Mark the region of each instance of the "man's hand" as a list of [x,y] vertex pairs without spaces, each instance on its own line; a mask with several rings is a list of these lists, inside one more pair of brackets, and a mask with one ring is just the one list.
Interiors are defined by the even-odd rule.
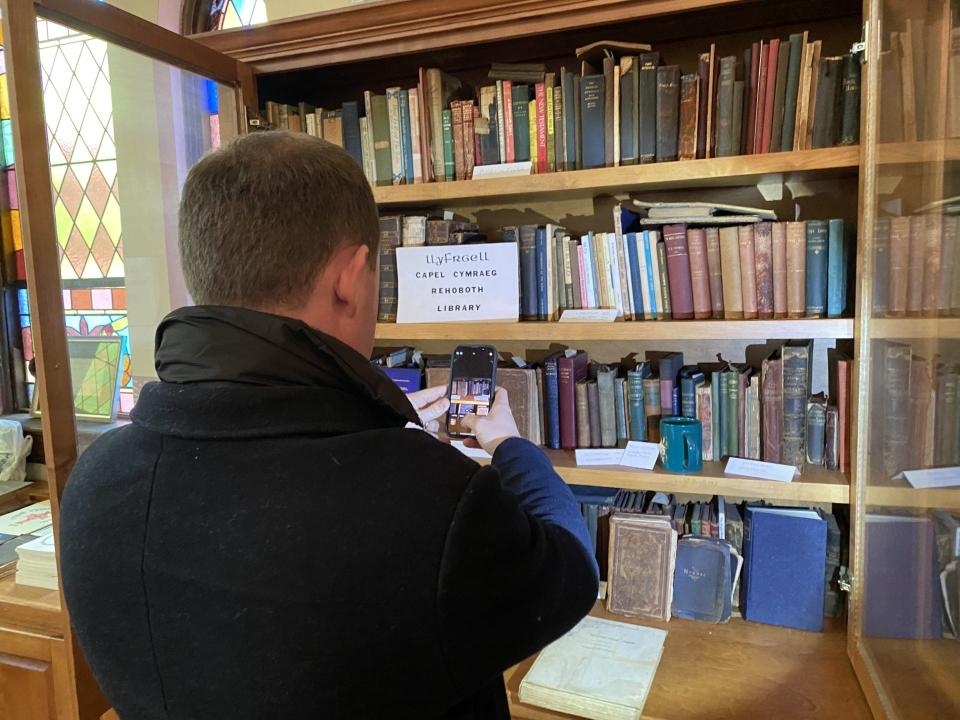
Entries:
[[508,438],[521,437],[510,407],[507,391],[501,387],[497,387],[494,402],[489,412],[485,417],[474,414],[466,415],[461,422],[464,427],[474,433],[476,439],[466,439],[465,444],[481,448],[492,455],[500,444]]
[[437,433],[440,429],[439,419],[448,409],[450,404],[446,394],[448,388],[444,385],[429,388],[408,394],[407,397],[419,416],[424,429],[432,433]]

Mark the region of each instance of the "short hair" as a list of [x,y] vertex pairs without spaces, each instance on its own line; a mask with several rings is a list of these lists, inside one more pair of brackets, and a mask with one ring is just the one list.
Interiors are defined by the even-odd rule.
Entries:
[[336,250],[347,245],[365,245],[370,248],[370,265],[375,268],[379,239],[378,210],[365,175],[352,157],[336,145],[305,134],[280,131],[250,133],[203,157],[190,171],[183,187],[179,212],[179,252],[187,288],[196,303],[260,308],[275,306],[295,306],[306,301],[316,279]]

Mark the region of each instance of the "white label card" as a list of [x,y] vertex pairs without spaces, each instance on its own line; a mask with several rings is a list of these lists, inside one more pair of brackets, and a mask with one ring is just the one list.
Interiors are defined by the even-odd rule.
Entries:
[[586,322],[599,323],[614,322],[617,316],[617,312],[616,308],[606,309],[572,309],[564,310],[560,318],[560,322]]
[[624,466],[647,470],[652,470],[655,466],[656,462],[659,457],[659,445],[655,443],[635,441],[629,441],[623,452],[621,463]]
[[577,466],[606,465],[619,465],[624,452],[622,449],[576,449],[575,453]]
[[724,470],[725,474],[783,482],[791,482],[798,472],[795,466],[734,457],[730,457]]
[[913,488],[939,488],[960,486],[960,467],[947,467],[918,470],[907,470],[902,473]]
[[503,163],[491,165],[477,165],[473,170],[472,179],[475,180],[516,176],[529,176],[532,171],[532,161],[522,161],[511,163]]
[[480,321],[517,321],[519,317],[519,280],[517,243],[504,242],[464,245],[399,247],[396,252],[398,287],[398,323],[442,323]]

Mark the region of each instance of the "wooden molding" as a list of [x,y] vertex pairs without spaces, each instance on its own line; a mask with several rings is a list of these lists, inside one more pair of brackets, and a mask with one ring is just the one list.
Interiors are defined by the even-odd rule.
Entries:
[[258,72],[275,72],[308,67],[320,67],[346,62],[523,37],[569,29],[741,3],[747,0],[515,0],[463,0],[453,3],[436,0],[387,0],[380,2],[283,20],[252,28],[202,33],[191,37],[211,48],[253,64]]

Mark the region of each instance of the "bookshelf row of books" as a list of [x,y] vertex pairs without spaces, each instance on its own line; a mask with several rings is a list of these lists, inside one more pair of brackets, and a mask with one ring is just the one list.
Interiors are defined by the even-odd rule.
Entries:
[[[812,631],[821,631],[824,617],[839,617],[844,605],[838,582],[842,567],[847,565],[847,525],[845,515],[803,508],[783,509],[756,503],[738,503],[721,495],[701,502],[659,492],[618,490],[611,488],[574,486],[607,588],[606,605],[610,612],[645,619],[667,621],[674,617],[714,623],[725,622],[732,617]],[[790,578],[778,577],[777,565],[790,567]]]
[[[791,341],[771,352],[759,366],[723,361],[685,365],[682,352],[648,351],[642,360],[633,355],[615,364],[591,362],[586,352],[571,350],[552,352],[530,361],[515,357],[500,364],[496,382],[507,390],[520,433],[532,442],[556,449],[624,447],[629,440],[659,442],[661,417],[684,416],[702,421],[702,453],[704,461],[716,461],[732,456],[846,472],[850,462],[849,439],[851,359],[836,350],[828,351],[828,393],[811,394],[812,341]],[[450,383],[449,358],[425,356],[408,348],[378,351],[375,362],[406,391]]]
[[740,55],[718,57],[715,44],[698,56],[698,65],[685,74],[678,64],[664,64],[661,55],[645,44],[609,42],[578,49],[579,72],[551,72],[543,65],[493,65],[488,84],[473,88],[437,68],[421,68],[415,88],[389,87],[383,95],[365,90],[362,104],[350,99],[338,109],[324,109],[302,101],[296,106],[268,101],[264,111],[270,127],[303,131],[345,147],[363,168],[372,186],[471,179],[477,166],[505,165],[521,172],[537,173],[850,145],[859,142],[860,108],[860,63],[857,56],[821,57],[821,40],[809,41],[807,32],[755,42]]
[[[498,231],[500,241],[518,243],[520,290],[519,315],[522,320],[555,321],[567,310],[615,308],[617,320],[751,319],[840,317],[847,309],[851,244],[842,219],[714,225],[677,223],[641,225],[635,222],[622,222],[622,215],[614,232],[592,231],[578,236],[555,224],[508,226]],[[391,215],[381,218],[379,321],[395,322],[399,292],[396,269],[396,248],[487,238],[473,225],[453,221]]]

